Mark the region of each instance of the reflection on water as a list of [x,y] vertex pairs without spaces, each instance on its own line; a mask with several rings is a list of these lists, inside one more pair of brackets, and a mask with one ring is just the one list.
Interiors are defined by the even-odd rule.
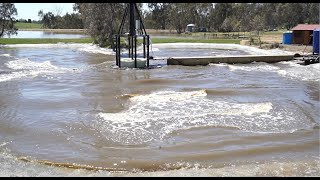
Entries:
[[[115,58],[108,50],[95,49],[90,45],[47,45],[46,48],[26,47],[1,47],[0,53],[0,176],[166,176],[182,176],[186,175],[205,176],[266,176],[320,176],[319,163],[319,63],[308,66],[296,66],[296,62],[277,63],[271,64],[262,63],[240,64],[211,64],[207,66],[166,66],[164,60],[150,60],[151,65],[162,64],[158,69],[118,69],[113,67]],[[176,45],[154,45],[156,56],[184,56],[187,46],[182,49]],[[229,47],[229,51],[210,47],[188,49],[189,56],[215,52],[219,55],[228,53],[241,54],[249,52]],[[123,173],[84,170],[89,168],[97,170],[103,168],[130,171]],[[65,168],[72,165],[76,168],[87,167],[84,169]]]
[[[38,31],[22,31],[18,30],[17,33],[19,34],[15,35],[11,35],[10,38],[63,38],[67,39],[74,38],[84,38],[89,36],[83,34],[79,34],[73,33],[75,34],[69,33],[58,33],[54,32]],[[3,38],[9,38],[8,36],[4,36]]]

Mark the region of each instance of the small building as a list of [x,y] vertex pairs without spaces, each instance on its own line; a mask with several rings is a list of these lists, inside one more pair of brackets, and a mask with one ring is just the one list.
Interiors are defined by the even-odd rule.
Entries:
[[312,45],[312,39],[313,31],[318,28],[320,28],[320,24],[298,24],[298,25],[294,27],[291,29],[292,33],[292,44],[299,44],[308,45]]
[[197,28],[196,30],[196,25],[194,24],[188,24],[185,30],[185,32],[196,32]]

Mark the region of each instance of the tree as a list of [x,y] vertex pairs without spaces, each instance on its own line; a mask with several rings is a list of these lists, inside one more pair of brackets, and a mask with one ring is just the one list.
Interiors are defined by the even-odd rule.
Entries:
[[170,23],[171,28],[174,28],[177,32],[178,34],[182,33],[188,24],[196,24],[197,19],[199,19],[197,10],[196,3],[170,3],[169,10]]
[[187,24],[186,24],[185,20],[186,21],[185,11],[186,9],[184,7],[186,3],[172,3],[169,9],[169,17],[171,18],[170,22],[170,26],[176,30],[178,34],[182,33]]
[[280,4],[279,12],[278,13],[280,14],[281,18],[280,20],[284,27],[288,29],[288,30],[297,25],[297,24],[304,23],[304,20],[303,13],[300,13],[303,11],[303,7],[302,4],[304,3],[282,3],[284,4]]
[[115,34],[119,27],[119,25],[125,9],[125,5],[121,3],[80,3],[74,7],[78,8],[82,18],[86,32],[90,35],[95,39],[95,43],[99,44],[101,46],[106,46],[111,45],[112,49],[114,47],[113,40],[113,34]]
[[265,28],[264,25],[265,23],[263,18],[261,17],[263,16],[258,15],[257,14],[251,22],[251,25],[252,29],[256,31],[258,36],[259,44],[260,48],[261,46],[261,41],[260,34],[259,32],[263,30]]
[[221,27],[225,19],[232,14],[232,4],[230,3],[216,3],[214,7],[213,13],[210,13],[210,17],[212,18],[212,22],[214,23],[214,29],[218,30],[219,32],[221,29]]
[[17,15],[17,9],[16,9],[14,4],[12,3],[0,3],[0,38],[6,35],[11,36],[9,35],[17,34],[17,28],[14,27],[15,20],[14,16]]
[[221,26],[221,29],[226,32],[230,32],[233,31],[233,22],[231,17],[226,17]]
[[200,3],[198,4],[197,5],[197,13],[199,17],[200,18],[196,18],[198,19],[198,24],[197,22],[198,26],[200,26],[205,27],[210,30],[209,16],[211,9],[213,9],[212,3]]
[[42,27],[45,28],[53,29],[57,28],[57,18],[52,12],[44,13],[43,14],[43,10],[41,10],[38,12],[38,16],[40,16],[42,24]]
[[167,26],[169,18],[168,15],[168,11],[170,4],[171,3],[148,3],[148,6],[152,13],[151,12],[151,16],[154,21],[160,30],[161,29],[166,29],[166,24]]

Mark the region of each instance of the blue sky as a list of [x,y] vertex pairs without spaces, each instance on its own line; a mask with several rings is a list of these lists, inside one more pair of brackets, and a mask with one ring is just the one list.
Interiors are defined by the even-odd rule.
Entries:
[[[44,13],[51,12],[53,12],[55,15],[56,9],[60,9],[61,10],[61,14],[59,15],[65,15],[68,11],[69,15],[71,13],[73,13],[73,4],[75,3],[14,3],[16,8],[17,8],[18,16],[17,14],[16,19],[20,19],[20,18],[24,19],[39,20],[38,12],[42,9]],[[144,9],[148,7],[146,6],[148,5],[144,4]]]
[[73,8],[72,8],[74,3],[14,3],[16,8],[17,8],[18,16],[17,14],[16,19],[21,19],[19,18],[35,20],[39,20],[38,12],[42,9],[44,13],[51,12],[55,13],[57,8],[61,10],[61,15],[65,15],[68,11],[68,13],[72,13],[73,12]]

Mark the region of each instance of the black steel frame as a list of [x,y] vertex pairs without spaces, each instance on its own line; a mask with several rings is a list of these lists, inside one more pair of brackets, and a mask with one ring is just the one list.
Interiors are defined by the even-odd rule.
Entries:
[[[118,34],[116,34],[114,40],[115,38],[116,44],[115,42],[116,48],[115,47],[116,53],[116,65],[121,68],[121,50],[120,41],[121,37],[125,37],[128,38],[128,42],[129,44],[127,48],[128,50],[128,57],[135,61],[135,68],[137,68],[137,37],[143,37],[143,57],[148,59],[147,60],[147,67],[149,67],[149,61],[150,57],[149,56],[150,36],[147,34],[143,23],[137,6],[136,3],[127,3],[123,18],[122,19],[120,27],[118,31]],[[129,34],[123,34],[123,28],[125,24],[128,13],[129,10]],[[135,14],[136,14],[141,24],[139,28],[135,28]],[[138,35],[136,31],[136,30],[138,30]]]

